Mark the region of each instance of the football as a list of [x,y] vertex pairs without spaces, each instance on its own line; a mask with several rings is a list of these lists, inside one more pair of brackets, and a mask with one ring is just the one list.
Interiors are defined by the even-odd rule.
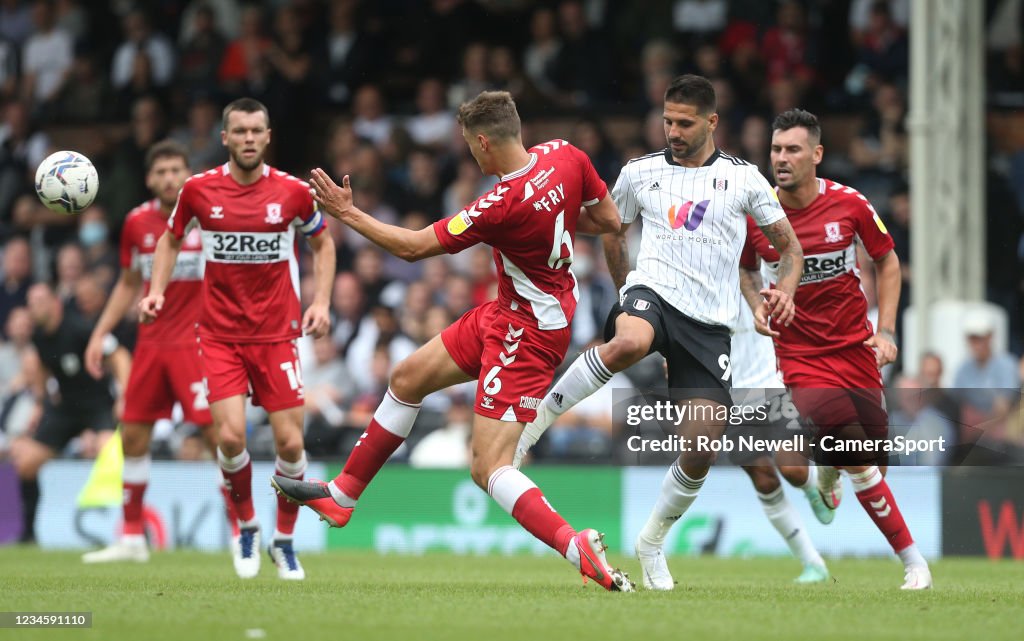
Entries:
[[45,158],[38,167],[35,178],[35,188],[38,196],[44,205],[51,210],[63,214],[76,214],[91,205],[98,191],[98,176],[95,168],[90,160],[82,154],[72,151],[58,151]]

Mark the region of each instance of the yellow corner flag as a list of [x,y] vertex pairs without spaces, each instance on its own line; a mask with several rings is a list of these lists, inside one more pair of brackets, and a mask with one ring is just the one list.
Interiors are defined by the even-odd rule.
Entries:
[[77,502],[79,507],[103,507],[122,504],[122,479],[123,457],[120,427],[101,449],[94,463],[87,481],[78,496]]

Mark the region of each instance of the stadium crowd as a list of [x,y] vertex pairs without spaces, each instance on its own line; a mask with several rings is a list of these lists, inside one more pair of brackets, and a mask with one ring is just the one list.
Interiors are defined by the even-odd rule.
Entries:
[[[356,202],[378,219],[418,229],[455,211],[490,187],[463,145],[453,111],[484,88],[511,90],[523,116],[526,143],[564,136],[586,152],[610,187],[626,160],[665,147],[660,104],[668,81],[688,71],[712,78],[718,95],[717,146],[754,163],[770,178],[768,156],[772,116],[797,105],[823,117],[827,153],[820,173],[861,190],[881,212],[905,269],[901,307],[909,303],[911,282],[907,118],[909,0],[653,0],[649,2],[451,0],[370,2],[366,0],[162,0],[146,3],[0,0],[0,240],[2,247],[0,302],[0,443],[30,427],[36,410],[20,362],[32,339],[25,293],[32,282],[52,281],[70,309],[95,321],[118,274],[118,238],[125,213],[151,196],[144,185],[144,153],[154,143],[169,137],[187,146],[193,173],[224,163],[219,109],[236,96],[251,95],[269,106],[273,128],[272,165],[302,177],[318,165],[337,178],[350,173]],[[339,460],[351,449],[386,390],[389,368],[470,308],[493,297],[496,280],[488,247],[409,265],[382,252],[332,219],[329,227],[338,249],[331,338],[303,344],[308,450],[317,457]],[[1012,353],[992,354],[991,327],[978,320],[969,332],[972,357],[961,365],[925,355],[914,378],[890,371],[898,419],[960,438],[952,414],[1006,418],[1001,437],[1024,447],[1024,428],[1009,396],[916,393],[941,387],[942,368],[958,370],[956,386],[1019,389],[1024,242],[1024,149],[993,144],[988,167],[988,298],[1009,312]],[[608,462],[614,453],[611,387],[656,385],[663,375],[660,360],[647,359],[561,419],[537,449],[539,458]],[[399,454],[414,465],[464,466],[470,424],[472,389],[429,397],[407,447]],[[97,203],[78,216],[62,216],[45,210],[33,194],[33,171],[46,154],[61,148],[77,148],[98,165],[101,188]],[[988,1],[990,111],[998,114],[1024,105],[1021,3]],[[581,287],[570,355],[600,339],[605,316],[616,296],[598,243],[580,236],[572,267]],[[158,455],[188,459],[207,452],[192,426],[168,424],[158,431]],[[250,448],[254,455],[272,453],[272,440],[263,414],[253,409]],[[74,442],[68,455],[94,456],[94,438]],[[131,346],[136,318],[125,318],[117,337]],[[302,278],[303,298],[309,298],[309,276]]]

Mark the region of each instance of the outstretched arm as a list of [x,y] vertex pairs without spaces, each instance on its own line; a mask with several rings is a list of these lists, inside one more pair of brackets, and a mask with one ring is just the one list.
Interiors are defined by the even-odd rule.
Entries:
[[803,267],[803,251],[792,227],[787,218],[783,218],[760,228],[779,255],[778,276],[775,289],[761,289],[760,294],[765,297],[772,320],[787,326],[791,323],[795,315],[795,307],[793,300],[802,275]]
[[356,207],[353,202],[349,176],[344,176],[340,187],[322,169],[316,168],[311,173],[312,194],[322,211],[342,222],[388,252],[404,260],[411,262],[445,253],[432,227],[427,227],[417,231],[407,229],[378,221]]
[[779,335],[778,331],[771,329],[768,321],[769,313],[768,304],[762,293],[765,289],[759,269],[747,269],[741,265],[739,269],[739,278],[741,293],[753,313],[756,331],[761,334],[774,337]]

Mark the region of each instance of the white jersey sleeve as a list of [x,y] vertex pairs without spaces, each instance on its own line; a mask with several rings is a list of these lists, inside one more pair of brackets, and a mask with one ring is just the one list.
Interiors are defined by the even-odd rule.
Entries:
[[751,216],[760,227],[766,226],[785,218],[785,213],[774,189],[755,166],[749,165],[747,173],[745,201],[746,213]]
[[612,196],[620,214],[620,218],[622,222],[628,224],[633,222],[641,212],[642,207],[640,202],[636,195],[632,175],[631,164],[625,165],[620,173],[612,191]]

